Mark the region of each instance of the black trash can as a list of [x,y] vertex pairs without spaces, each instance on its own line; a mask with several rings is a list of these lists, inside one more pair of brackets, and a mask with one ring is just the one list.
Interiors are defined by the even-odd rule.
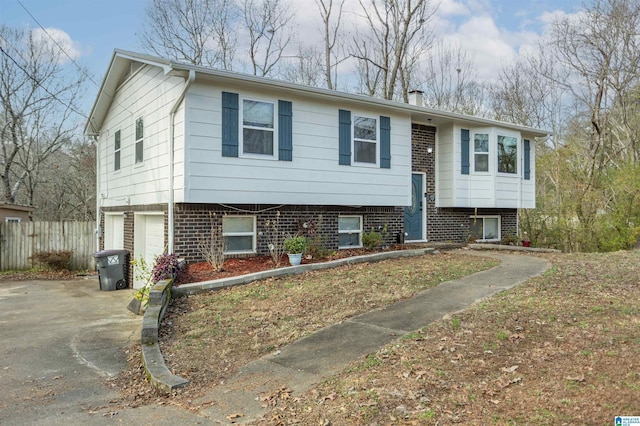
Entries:
[[96,263],[96,267],[99,274],[99,281],[100,289],[104,291],[110,291],[128,288],[129,254],[128,250],[105,250],[93,253]]

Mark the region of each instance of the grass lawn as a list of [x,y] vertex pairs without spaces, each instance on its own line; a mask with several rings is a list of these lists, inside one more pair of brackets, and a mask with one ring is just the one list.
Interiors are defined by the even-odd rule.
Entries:
[[[612,424],[615,415],[640,415],[640,260],[640,251],[605,254],[564,254],[542,255],[554,265],[546,274],[402,338],[367,357],[304,394],[281,400],[259,424],[551,424]],[[203,390],[225,380],[244,364],[323,327],[352,316],[399,300],[438,283],[490,267],[496,263],[455,251],[409,259],[399,259],[258,282],[246,286],[180,299],[172,306],[163,326],[162,350],[172,371],[190,380],[193,384],[165,400],[185,406]],[[141,376],[134,367],[120,382],[129,384],[123,401],[131,404],[161,397],[132,380]]]

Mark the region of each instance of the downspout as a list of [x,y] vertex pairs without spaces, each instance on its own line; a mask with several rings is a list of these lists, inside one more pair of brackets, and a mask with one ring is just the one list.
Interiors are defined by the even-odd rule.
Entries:
[[169,185],[168,208],[168,254],[174,254],[174,150],[175,146],[174,133],[175,133],[174,129],[175,115],[180,105],[184,99],[187,91],[195,79],[196,74],[194,70],[189,70],[189,74],[186,82],[180,94],[169,113],[169,117],[170,121],[169,126]]
[[100,162],[99,139],[97,134],[92,134],[94,135],[90,135],[93,139],[95,143],[96,153],[96,191],[95,189],[96,197],[96,226],[95,230],[96,236],[96,252],[100,251],[100,243],[102,235],[102,230],[100,226],[101,212],[101,206],[100,183]]

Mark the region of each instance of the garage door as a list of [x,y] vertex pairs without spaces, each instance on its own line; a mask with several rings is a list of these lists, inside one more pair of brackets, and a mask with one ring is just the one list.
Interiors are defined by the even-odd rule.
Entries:
[[[149,270],[152,268],[155,258],[164,252],[164,214],[140,214],[135,217],[135,237],[134,245],[135,259],[143,258],[148,266]],[[139,288],[145,284],[137,279],[134,272],[134,288]]]
[[124,218],[123,214],[105,214],[105,221],[104,244],[104,250],[115,249],[124,249]]

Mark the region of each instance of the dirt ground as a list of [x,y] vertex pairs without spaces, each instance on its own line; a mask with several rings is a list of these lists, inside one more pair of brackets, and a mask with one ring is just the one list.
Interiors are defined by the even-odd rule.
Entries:
[[[256,424],[374,425],[381,424],[612,424],[616,415],[640,415],[640,255],[640,251],[605,254],[563,254],[543,255],[554,267],[544,275],[444,319],[379,350],[300,396],[285,391],[265,400],[273,410]],[[143,380],[136,352],[132,352],[132,368],[117,380],[123,390],[121,403],[128,406],[156,401],[198,410],[191,402],[204,390],[224,381],[242,365],[326,325],[406,297],[424,288],[489,267],[495,263],[472,257],[460,250],[429,256],[345,267],[293,277],[267,280],[227,290],[179,299],[172,305],[163,325],[161,346],[170,370],[190,380],[192,385],[166,397],[154,391]]]

